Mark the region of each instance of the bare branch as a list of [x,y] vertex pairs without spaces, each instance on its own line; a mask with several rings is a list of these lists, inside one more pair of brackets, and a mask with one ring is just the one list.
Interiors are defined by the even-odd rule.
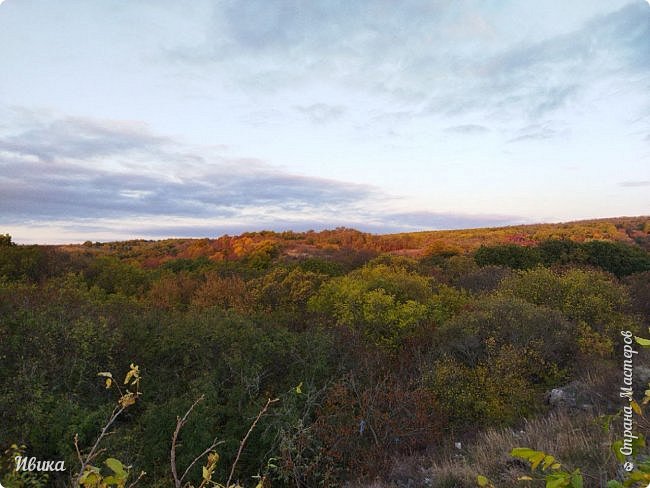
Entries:
[[223,443],[225,441],[217,441],[217,438],[215,438],[210,446],[207,448],[198,456],[191,462],[183,474],[180,478],[181,483],[183,481],[190,470],[194,465],[197,462],[204,456],[213,450],[217,446]]
[[86,459],[86,463],[89,464],[98,456],[106,451],[105,447],[101,449],[98,449],[92,456],[91,458],[90,456]]
[[83,464],[83,459],[81,453],[79,449],[78,443],[79,437],[77,432],[74,437],[74,444],[78,459],[79,459],[80,464]]
[[145,471],[141,471],[137,479],[133,482],[130,484],[129,484],[127,488],[133,488],[141,479],[146,473]]
[[174,481],[174,486],[177,488],[181,488],[183,479],[188,470],[183,475],[180,479],[178,477],[176,463],[176,453],[177,441],[180,431],[187,421],[188,417],[195,407],[204,399],[204,395],[201,395],[192,405],[187,411],[181,419],[181,417],[177,417],[176,427],[173,434],[170,455],[170,460],[172,476]]
[[257,416],[251,425],[248,431],[245,436],[240,443],[238,451],[235,459],[231,467],[231,470],[226,484],[226,488],[229,488],[231,485],[231,481],[234,475],[235,469],[240,457],[246,442],[248,438],[254,429],[256,425],[260,419],[266,412],[271,404],[279,401],[279,398],[271,399],[269,398],[266,403]]
[[[113,410],[112,414],[108,421],[103,428],[91,449],[85,460],[81,461],[81,466],[76,478],[77,482],[83,474],[87,465],[102,451],[97,452],[98,447],[102,439],[107,435],[107,431],[113,423],[122,413],[126,407],[120,406],[116,406]],[[76,439],[75,444],[76,446]]]

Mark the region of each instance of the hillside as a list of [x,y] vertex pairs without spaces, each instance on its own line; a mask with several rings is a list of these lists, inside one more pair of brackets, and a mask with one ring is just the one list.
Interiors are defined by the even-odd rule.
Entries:
[[430,231],[379,235],[360,232],[353,229],[340,228],[318,232],[278,232],[266,231],[245,233],[238,236],[224,236],[214,239],[169,239],[157,241],[146,241],[142,240],[100,243],[87,242],[83,245],[56,246],[57,248],[71,253],[114,254],[121,258],[134,258],[145,266],[152,267],[172,259],[205,257],[216,261],[240,258],[256,252],[272,249],[285,256],[298,258],[333,255],[342,249],[350,249],[379,253],[386,252],[417,257],[439,253],[461,254],[473,251],[482,245],[511,244],[530,246],[549,239],[567,239],[576,242],[599,240],[634,243],[645,248],[650,248],[650,216],[639,216],[589,220],[552,224],[539,224],[477,229]]
[[[138,487],[171,486],[173,462],[196,487],[231,478],[230,487],[474,487],[480,474],[502,487],[520,486],[517,478],[530,475],[542,486],[545,473],[510,455],[515,446],[543,451],[559,461],[553,476],[568,475],[566,486],[606,486],[608,480],[624,481],[620,462],[611,449],[622,436],[621,363],[625,337],[644,336],[650,323],[650,217],[628,217],[556,224],[383,235],[374,235],[343,228],[319,232],[259,232],[208,239],[143,240],[60,246],[17,246],[8,235],[0,236],[0,453],[0,482],[7,486],[70,486],[67,474],[14,473],[11,456],[17,452],[42,459],[61,460],[83,479],[133,481],[145,470]],[[634,397],[640,410],[650,375],[648,353],[634,356]],[[643,441],[636,441],[633,456],[640,481],[648,449]],[[101,452],[91,449],[113,411],[112,434],[100,438]],[[635,414],[634,433],[650,435],[648,421]],[[170,461],[170,439],[176,430],[178,446]],[[189,411],[186,424],[176,420]]]

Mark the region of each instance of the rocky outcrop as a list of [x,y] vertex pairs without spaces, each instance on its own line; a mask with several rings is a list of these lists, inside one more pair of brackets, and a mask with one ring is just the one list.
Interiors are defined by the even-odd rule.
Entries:
[[575,409],[585,411],[592,411],[594,407],[593,391],[592,393],[586,384],[580,381],[574,381],[566,385],[553,389],[546,394],[546,403],[553,409]]

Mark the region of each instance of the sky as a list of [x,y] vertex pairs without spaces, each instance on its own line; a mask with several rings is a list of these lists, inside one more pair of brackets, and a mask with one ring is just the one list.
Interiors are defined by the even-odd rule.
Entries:
[[0,3],[0,233],[9,233],[18,243],[57,243],[167,237],[208,237],[260,230],[315,230],[344,226],[375,233],[477,227],[650,214],[650,3],[645,0],[547,0],[540,2],[505,0],[110,0],[6,0]]

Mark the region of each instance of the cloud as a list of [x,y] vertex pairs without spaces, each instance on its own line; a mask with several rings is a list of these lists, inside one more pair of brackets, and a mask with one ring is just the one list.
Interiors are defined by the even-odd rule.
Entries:
[[619,186],[626,187],[643,187],[650,186],[650,180],[640,180],[638,181],[627,181],[621,182],[620,181]]
[[354,206],[378,193],[377,189],[364,185],[287,173],[255,159],[222,157],[202,148],[186,147],[169,138],[153,135],[144,127],[134,123],[65,118],[0,138],[0,206],[4,209],[2,218],[6,223],[32,219],[69,219],[140,216],[191,216],[229,218],[242,213],[262,213],[270,207],[280,214],[284,212],[307,212],[324,208],[333,211],[344,206]]
[[517,223],[523,223],[525,220],[518,216],[508,215],[472,215],[460,213],[444,212],[437,212],[422,210],[421,211],[401,212],[387,214],[384,218],[384,225],[391,225],[412,230],[460,229],[471,228],[494,227],[514,224]]
[[69,159],[88,159],[138,151],[150,153],[171,143],[169,138],[152,135],[144,124],[128,121],[112,121],[69,117],[62,119],[45,122],[41,121],[31,128],[18,134],[0,138],[0,150],[25,156],[33,156],[43,161],[50,161]]
[[[552,13],[538,3],[525,13],[515,5],[495,9],[494,4],[445,0],[432,2],[409,0],[396,4],[379,0],[366,2],[324,1],[299,2],[294,0],[238,2],[231,0],[215,8],[203,45],[179,46],[169,54],[186,69],[200,71],[213,69],[228,74],[228,83],[255,96],[291,99],[290,105],[313,123],[322,125],[340,120],[366,138],[404,140],[428,123],[444,128],[445,134],[487,136],[486,125],[506,137],[505,143],[528,144],[570,135],[570,118],[606,104],[621,89],[640,100],[644,95],[644,81],[650,74],[648,6],[642,2],[613,2],[607,5],[584,2],[582,10],[576,6]],[[534,35],[513,27],[517,14],[524,19],[540,15],[540,21],[523,20],[529,27],[546,26]],[[273,114],[272,118],[280,125],[288,114]],[[572,14],[574,20],[554,28]]]
[[380,215],[371,211],[362,211],[355,215],[329,215],[322,219],[304,218],[275,218],[253,223],[242,221],[209,223],[199,222],[182,225],[145,226],[140,228],[143,235],[160,237],[177,236],[194,237],[241,233],[253,230],[268,230],[281,231],[288,230],[301,231],[330,229],[343,226],[367,232],[383,233],[444,229],[458,229],[491,227],[524,223],[525,220],[517,216],[471,215],[461,213],[420,211],[406,212],[390,212]]
[[91,241],[109,241],[135,239],[190,238],[214,237],[226,234],[235,235],[246,232],[267,230],[280,231],[290,230],[299,231],[332,229],[342,226],[372,233],[390,233],[442,229],[476,228],[528,223],[520,217],[468,215],[451,213],[419,212],[403,212],[380,215],[369,210],[358,215],[332,214],[318,216],[308,215],[289,217],[275,217],[271,215],[237,215],[232,218],[189,218],[177,217],[153,218],[145,216],[126,218],[109,218],[32,221],[26,223],[2,224],[2,231],[11,234],[15,242],[26,244],[31,243],[65,243]]
[[[498,140],[523,147],[529,144],[556,144],[567,138],[585,133],[585,113],[600,111],[624,92],[630,100],[644,100],[650,69],[648,6],[643,2],[576,2],[567,8],[553,9],[539,2],[522,7],[513,3],[498,7],[492,2],[406,0],[398,3],[379,0],[360,2],[317,0],[306,2],[291,0],[238,2],[231,0],[216,4],[202,43],[177,47],[167,52],[166,63],[171,57],[183,70],[214,74],[226,85],[259,100],[281,100],[315,125],[338,123],[361,140],[392,142],[391,152],[409,146],[423,134],[442,127],[445,135],[470,135],[478,141],[490,139],[489,147]],[[284,108],[262,118],[266,127],[278,128],[294,115]],[[644,110],[643,103],[630,104],[630,112]],[[459,141],[453,138],[441,151]]]
[[413,110],[414,115],[439,114],[450,115],[480,111],[489,115],[538,117],[555,112],[582,95],[589,86],[618,75],[647,72],[650,68],[650,51],[646,48],[650,33],[647,6],[637,1],[584,22],[569,32],[549,30],[542,39],[506,33],[513,19],[489,5],[443,0],[432,2],[409,0],[396,4],[384,1],[350,2],[341,0],[301,2],[293,0],[239,2],[232,0],[216,6],[204,45],[178,46],[167,54],[175,59],[200,64],[211,63],[229,70],[238,86],[267,93],[282,90],[292,92],[302,86],[316,86],[324,79],[345,92],[389,96],[393,102],[409,109],[425,105],[424,110]]
[[155,135],[145,126],[127,121],[99,121],[91,119],[63,118],[45,122],[35,122],[33,126],[0,138],[0,226],[21,235],[39,233],[48,241],[175,236],[199,236],[259,229],[286,230],[301,230],[331,228],[343,225],[373,232],[385,232],[432,228],[452,228],[493,225],[518,221],[516,217],[473,216],[419,211],[411,212],[395,212],[390,206],[399,199],[369,185],[288,173],[257,159],[224,157],[207,148],[186,146],[170,138]]
[[454,87],[451,83],[433,91],[428,111],[433,114],[455,115],[478,112],[503,119],[539,120],[579,101],[594,86],[627,78],[632,79],[650,71],[650,53],[647,47],[647,40],[650,36],[647,7],[636,2],[609,14],[597,17],[570,33],[555,36],[545,40],[520,44],[486,56],[481,62],[478,57],[460,58],[457,69],[448,76],[456,82]]
[[445,128],[445,132],[463,134],[480,134],[484,133],[489,132],[488,128],[484,126],[475,124],[467,124],[465,125],[452,126]]
[[296,110],[305,115],[314,123],[319,124],[330,122],[340,118],[345,113],[345,108],[338,105],[330,105],[322,103],[318,103],[305,106],[295,106]]
[[[291,91],[298,86],[326,81],[344,88],[380,91],[402,91],[406,97],[422,90],[411,82],[409,72],[418,70],[438,60],[439,56],[429,51],[444,38],[443,28],[455,23],[454,2],[447,0],[432,2],[409,0],[401,2],[398,9],[392,2],[379,1],[367,2],[351,2],[343,0],[319,0],[303,2],[293,0],[237,2],[225,1],[215,8],[204,43],[199,45],[178,46],[168,51],[167,56],[173,60],[190,64],[228,66],[238,86],[269,93],[279,89]],[[424,75],[428,77],[431,71],[428,67]]]
[[506,141],[509,143],[514,143],[526,141],[541,141],[555,138],[567,133],[567,129],[560,130],[550,123],[546,123],[542,124],[532,124],[519,129],[516,136]]

